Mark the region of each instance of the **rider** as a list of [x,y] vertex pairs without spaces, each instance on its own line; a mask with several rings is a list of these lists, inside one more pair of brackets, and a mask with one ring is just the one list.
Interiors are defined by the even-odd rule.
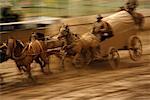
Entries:
[[138,0],[125,0],[125,9],[131,14],[134,12],[138,5]]
[[[139,16],[139,13],[136,13],[135,11],[138,5],[138,0],[125,0],[125,10],[131,14],[135,22],[135,24],[139,25],[139,29],[143,28],[142,27],[142,23],[141,21],[143,18],[143,16]],[[139,21],[140,19],[140,23]]]
[[[108,38],[113,36],[111,27],[110,26],[108,23],[102,20],[103,17],[100,15],[97,16],[97,21],[95,22],[93,27],[92,34],[94,34],[97,38],[98,36],[98,40],[99,38],[101,42],[102,41]],[[100,53],[100,47],[98,46],[99,47],[92,48],[91,51],[92,52],[94,57],[96,57],[96,59],[97,59],[101,58],[99,57]]]
[[102,41],[106,39],[107,38],[103,38],[103,36],[108,35],[111,30],[111,28],[107,25],[109,24],[101,19],[104,18],[100,15],[97,16],[97,21],[95,22],[93,27],[92,34],[93,34],[97,37]]

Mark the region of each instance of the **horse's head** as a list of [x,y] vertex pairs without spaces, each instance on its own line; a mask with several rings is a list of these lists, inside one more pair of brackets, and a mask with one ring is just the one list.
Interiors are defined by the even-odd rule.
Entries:
[[16,47],[14,49],[14,55],[16,56],[20,56],[21,53],[25,46],[21,40],[16,40]]
[[70,32],[69,26],[67,25],[63,25],[60,27],[58,39],[60,39],[67,36]]
[[13,38],[9,38],[7,42],[7,48],[6,53],[7,57],[12,58],[12,54],[14,53],[14,55],[19,55],[22,51],[24,47],[24,44],[19,40],[17,40]]
[[33,32],[30,37],[30,42],[32,39],[36,40],[35,39],[44,41],[45,39],[45,35],[43,33],[37,32]]
[[36,40],[38,38],[36,33],[34,32],[33,32],[30,37],[29,40],[29,41]]
[[43,40],[45,40],[45,36],[44,33],[37,32],[36,34],[38,39],[39,40],[45,41]]

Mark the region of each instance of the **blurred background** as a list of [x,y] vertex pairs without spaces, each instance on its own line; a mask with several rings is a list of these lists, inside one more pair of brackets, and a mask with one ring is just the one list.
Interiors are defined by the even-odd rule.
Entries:
[[[119,7],[124,5],[124,0],[0,0],[0,6],[1,8],[5,6],[11,6],[12,10],[21,15],[22,15],[22,17],[44,16],[59,17],[69,17],[80,16],[91,15],[101,13],[107,13],[117,11]],[[145,8],[150,8],[150,0],[137,0],[139,1],[139,5],[138,9]]]

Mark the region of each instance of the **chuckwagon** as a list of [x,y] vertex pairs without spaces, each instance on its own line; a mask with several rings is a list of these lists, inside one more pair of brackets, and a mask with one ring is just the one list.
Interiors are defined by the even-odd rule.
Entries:
[[[82,35],[77,36],[77,34],[73,34],[73,33],[69,31],[71,29],[67,29],[69,25],[67,26],[64,25],[60,28],[58,36],[51,38],[49,39],[51,40],[46,40],[45,42],[47,45],[48,50],[46,51],[50,53],[50,54],[54,54],[52,52],[56,53],[61,52],[61,55],[63,55],[62,60],[63,65],[64,64],[63,62],[65,57],[68,55],[74,56],[73,57],[73,64],[79,65],[78,61],[80,64],[84,62],[88,63],[96,59],[96,60],[100,60],[100,59],[104,60],[108,60],[111,66],[112,67],[116,67],[118,64],[120,60],[120,56],[119,55],[118,50],[128,50],[129,52],[130,58],[135,61],[139,59],[141,57],[142,53],[142,44],[140,39],[137,34],[138,32],[138,28],[132,15],[131,15],[126,11],[121,11],[116,13],[102,19],[102,20],[106,21],[109,25],[111,27],[113,36],[109,37],[102,41],[98,41],[97,43],[98,38],[94,36],[91,32],[85,33],[85,34],[81,36]],[[97,59],[95,55],[94,56],[90,53],[98,52],[97,51],[101,52],[98,54],[99,58]],[[64,47],[63,42],[65,38],[66,42],[66,44]],[[92,49],[95,48],[96,47],[99,46],[99,49]],[[61,51],[64,49],[64,55]],[[96,51],[89,50],[91,49],[95,50]]]
[[[8,39],[7,54],[7,56],[14,59],[16,63],[19,70],[27,71],[28,73],[29,78],[33,79],[32,77],[30,65],[32,62],[34,60],[41,65],[41,71],[45,72],[44,71],[44,66],[47,65],[49,69],[49,63],[48,54],[50,55],[54,54],[58,56],[62,61],[61,63],[64,67],[64,58],[69,55],[73,56],[73,61],[72,63],[76,65],[83,62],[87,64],[94,60],[103,60],[108,60],[112,68],[114,68],[119,65],[118,64],[120,60],[119,52],[117,51],[122,50],[128,50],[129,52],[130,58],[135,61],[139,59],[142,55],[142,44],[140,39],[138,36],[138,28],[133,17],[128,12],[124,11],[121,11],[109,16],[102,19],[108,23],[112,30],[112,34],[109,38],[105,38],[105,40],[101,41],[93,34],[91,34],[91,32],[86,33],[81,36],[77,34],[73,34],[68,27],[68,25],[63,25],[59,30],[59,34],[53,37],[45,37],[44,34],[40,33],[32,34],[34,36],[31,36],[31,41],[28,45],[24,46],[21,42],[16,40],[13,38]],[[99,51],[98,56],[99,58],[97,59],[97,56],[93,53]],[[1,76],[0,74],[0,79],[3,80]],[[42,40],[43,41],[38,41],[38,40]],[[26,67],[21,67],[24,66]],[[106,36],[107,37],[107,33]]]
[[137,34],[139,30],[138,29],[137,25],[136,25],[134,20],[133,18],[128,12],[124,11],[121,11],[107,17],[103,18],[103,20],[110,24],[111,27],[113,32],[113,36],[112,37],[101,42],[100,44],[101,50],[100,48],[101,54],[101,56],[105,58],[106,57],[110,63],[112,67],[117,65],[118,64],[120,57],[118,51],[119,50],[128,50],[129,52],[130,58],[135,61],[139,59],[142,55],[142,44],[140,39]]

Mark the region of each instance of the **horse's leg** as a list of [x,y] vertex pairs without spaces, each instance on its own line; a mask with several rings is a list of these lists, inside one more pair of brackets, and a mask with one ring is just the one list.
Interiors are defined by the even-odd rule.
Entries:
[[64,71],[65,67],[64,69],[64,62],[66,54],[65,56],[64,51],[60,51],[59,53],[55,53],[55,56],[59,58],[60,60],[60,70],[63,71]]
[[74,57],[73,58],[72,64],[77,68],[83,67],[80,65],[83,65],[84,61],[83,57],[84,53],[84,50],[86,50],[82,48],[84,48],[82,44],[80,43],[82,42],[77,42],[75,46],[74,44],[74,48],[71,49],[76,53]]
[[17,67],[20,73],[20,75],[24,74],[22,72],[22,69],[25,73],[25,70],[18,64],[17,63]]
[[60,59],[62,59],[62,55],[59,53],[57,53],[54,55]]
[[101,58],[101,57],[100,53],[101,54],[100,50],[100,46],[95,46],[97,47],[92,47],[90,50],[92,60],[97,60]]
[[61,70],[64,70],[65,69],[64,65],[66,54],[66,52],[64,51],[62,56],[61,59]]
[[93,60],[94,56],[93,54],[95,53],[92,54],[92,50],[94,50],[92,48],[88,48],[87,50],[86,48],[86,62],[85,62],[87,66],[92,60]]
[[81,53],[79,52],[77,53],[76,54],[73,59],[72,64],[77,68],[78,68],[82,67],[83,61],[83,59],[81,59]]
[[41,60],[44,61],[44,65],[48,70],[49,73],[52,73],[50,69],[49,62],[49,58],[45,52],[42,52],[40,55]]
[[28,78],[32,80],[33,82],[34,80],[34,78],[32,76],[30,64],[28,64],[24,67],[26,67],[28,75]]
[[[21,66],[24,62],[21,61],[21,62],[19,61],[16,62],[17,67],[21,75],[23,74],[23,72],[26,72],[27,71],[26,66]],[[23,72],[22,71],[23,71]]]
[[19,64],[23,62],[20,61],[15,61],[16,63],[17,68],[19,73],[16,74],[20,76],[19,77],[23,82],[24,80],[24,75],[22,71],[23,70],[22,67],[24,67]]
[[21,67],[24,72],[28,71],[27,70],[25,66],[23,66]]
[[[35,59],[36,63],[39,63],[41,68],[41,71],[44,73],[45,62],[41,60],[40,56],[37,56]],[[43,62],[43,63],[42,64],[42,62]]]

